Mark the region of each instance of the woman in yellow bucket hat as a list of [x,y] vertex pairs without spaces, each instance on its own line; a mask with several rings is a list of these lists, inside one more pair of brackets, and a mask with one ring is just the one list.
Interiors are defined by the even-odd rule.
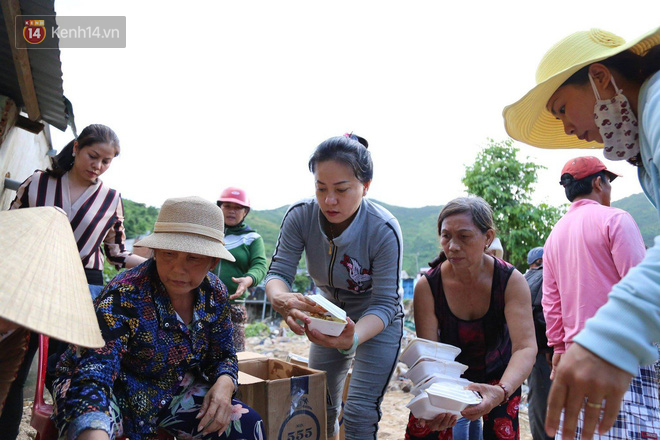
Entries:
[[[507,132],[515,139],[540,148],[603,148],[605,157],[611,160],[625,160],[638,167],[639,178],[645,193],[657,208],[660,197],[660,27],[628,42],[611,33],[596,29],[572,34],[559,42],[546,53],[537,70],[537,85],[517,102],[506,107],[503,112]],[[617,420],[623,396],[639,366],[657,361],[658,351],[651,343],[660,339],[660,242],[656,240],[656,245],[648,251],[644,260],[613,288],[608,301],[587,324],[561,359],[550,396],[546,426],[547,434],[554,435],[559,425],[560,413],[564,408],[563,439],[572,438],[576,428],[576,421],[584,405],[582,438],[591,438],[598,423],[601,435],[618,422],[608,436],[612,438],[659,438],[648,417],[655,409],[642,402],[625,403],[627,409],[638,408],[639,432],[619,432],[621,418]],[[657,403],[657,383],[654,398]]]

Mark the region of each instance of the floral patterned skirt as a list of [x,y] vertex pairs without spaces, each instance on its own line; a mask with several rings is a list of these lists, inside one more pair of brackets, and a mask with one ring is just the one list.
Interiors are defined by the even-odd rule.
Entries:
[[[196,431],[200,420],[196,418],[202,406],[203,400],[210,387],[208,383],[196,380],[192,374],[187,373],[168,407],[163,410],[158,416],[156,422],[158,430],[165,431],[175,436],[179,440],[201,439],[206,440],[264,440],[265,438],[262,418],[253,409],[236,399],[232,399],[232,413],[230,417],[230,422],[225,431],[220,435],[216,432],[204,435]],[[121,410],[114,395],[110,396],[110,414],[111,420],[109,436],[113,440],[117,437],[126,436],[132,440],[142,438],[132,433],[124,432],[122,420]],[[56,386],[56,392],[66,391],[61,387],[68,388],[68,384],[61,383]],[[62,439],[66,437],[67,431],[60,432]]]
[[[483,440],[519,440],[519,422],[518,418],[521,390],[519,387],[509,400],[491,410],[491,412],[483,416]],[[410,413],[408,424],[406,428],[405,440],[453,440],[452,428],[442,431],[432,431],[426,426],[420,426],[417,419]]]

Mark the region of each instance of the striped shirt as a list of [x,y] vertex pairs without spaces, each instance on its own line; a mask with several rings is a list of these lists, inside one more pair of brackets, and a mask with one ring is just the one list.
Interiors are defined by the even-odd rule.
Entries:
[[103,270],[104,260],[101,244],[103,242],[105,254],[108,258],[118,269],[125,266],[125,258],[131,254],[124,247],[125,233],[123,222],[124,218],[123,207],[120,194],[116,191],[106,186],[98,179],[96,184],[89,186],[73,204],[70,199],[68,172],[59,178],[49,176],[46,172],[38,170],[19,187],[10,209],[16,209],[30,207],[55,206],[62,209],[66,212],[72,227],[84,268],[89,269]]

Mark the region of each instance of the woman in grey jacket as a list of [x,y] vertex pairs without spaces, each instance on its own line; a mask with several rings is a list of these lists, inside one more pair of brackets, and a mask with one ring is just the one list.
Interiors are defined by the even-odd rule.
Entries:
[[[402,257],[402,238],[399,224],[394,216],[380,206],[365,199],[373,174],[373,165],[366,140],[351,134],[328,139],[319,145],[309,161],[309,167],[315,178],[316,198],[303,200],[291,206],[284,217],[277,245],[266,280],[266,291],[270,301],[296,334],[306,334],[312,343],[310,350],[310,366],[327,372],[329,400],[328,409],[328,439],[337,438],[339,431],[338,416],[345,377],[353,360],[354,364],[344,411],[345,439],[375,439],[381,414],[380,404],[398,359],[402,333],[402,296],[399,285]],[[349,318],[344,331],[337,337],[327,336],[306,327],[311,321],[303,311],[317,311],[313,302],[291,289],[300,257],[304,250],[306,258],[307,270],[326,298],[346,311]]]

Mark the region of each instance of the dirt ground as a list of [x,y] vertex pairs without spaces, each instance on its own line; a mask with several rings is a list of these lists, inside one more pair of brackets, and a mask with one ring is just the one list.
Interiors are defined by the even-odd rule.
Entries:
[[[410,389],[410,383],[407,379],[399,378],[395,373],[381,406],[383,415],[379,427],[379,438],[391,440],[404,440],[404,434],[409,412],[405,407],[413,395],[404,390]],[[306,337],[292,336],[270,336],[246,338],[246,350],[255,352],[283,360],[291,353],[301,356],[307,357],[309,348],[309,342]],[[35,438],[36,433],[29,423],[31,400],[26,402],[19,440],[31,440]],[[532,440],[528,423],[527,410],[525,405],[521,405],[520,424],[521,440]],[[406,365],[400,364],[401,369]]]

